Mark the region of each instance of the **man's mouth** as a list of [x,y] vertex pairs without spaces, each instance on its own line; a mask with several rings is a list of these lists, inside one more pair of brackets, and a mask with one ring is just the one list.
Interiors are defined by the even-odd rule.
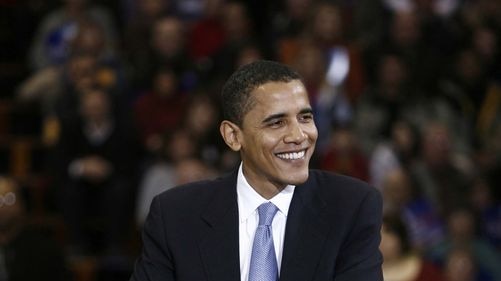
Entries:
[[286,160],[294,160],[303,159],[305,158],[306,150],[300,150],[302,151],[295,152],[281,153],[277,153],[276,156],[281,159]]

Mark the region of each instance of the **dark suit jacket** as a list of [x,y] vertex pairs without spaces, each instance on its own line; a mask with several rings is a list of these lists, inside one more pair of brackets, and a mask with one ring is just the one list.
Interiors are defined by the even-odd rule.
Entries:
[[[382,257],[378,249],[380,241],[380,229],[382,217],[382,200],[378,191],[359,180],[325,172],[312,170],[306,183],[296,186],[287,220],[280,277],[281,281],[335,280],[340,281],[383,281],[381,270]],[[237,172],[230,175],[213,181],[198,182],[172,189],[161,194],[154,199],[143,231],[143,252],[137,261],[131,281],[175,280],[180,281],[240,281],[239,248],[239,228],[236,184]]]

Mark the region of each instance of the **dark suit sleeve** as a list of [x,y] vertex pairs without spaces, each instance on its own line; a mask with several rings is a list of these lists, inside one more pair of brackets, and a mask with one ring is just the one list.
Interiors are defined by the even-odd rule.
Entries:
[[170,253],[166,241],[164,222],[162,218],[161,199],[160,201],[158,195],[153,201],[151,205],[150,212],[144,226],[143,233],[143,250],[135,265],[134,271],[129,281],[168,281],[175,280],[175,273],[171,254]]
[[382,199],[379,192],[372,187],[361,203],[348,238],[343,245],[339,254],[336,266],[336,272],[335,281],[383,281],[381,268],[382,262],[382,257],[379,250],[380,238],[380,231],[382,220]]

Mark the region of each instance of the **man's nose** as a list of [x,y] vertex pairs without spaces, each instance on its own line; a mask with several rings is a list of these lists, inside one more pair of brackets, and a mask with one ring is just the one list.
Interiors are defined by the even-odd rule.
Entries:
[[295,122],[291,123],[288,131],[286,137],[285,135],[284,141],[288,143],[302,143],[307,137],[307,136],[304,130],[298,122]]

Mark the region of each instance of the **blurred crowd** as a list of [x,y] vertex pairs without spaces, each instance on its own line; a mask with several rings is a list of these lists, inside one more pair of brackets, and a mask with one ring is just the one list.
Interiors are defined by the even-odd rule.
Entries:
[[287,0],[273,1],[189,0],[0,0],[0,58],[0,280],[127,280],[140,246],[139,234],[153,196],[167,189],[190,181],[214,178],[235,168],[239,162],[238,155],[226,148],[219,135],[219,94],[223,83],[237,67],[257,59],[271,59],[291,65],[304,77],[320,136],[311,166],[363,179],[381,191],[385,203],[381,248],[386,281],[497,281],[501,279],[501,0]]

